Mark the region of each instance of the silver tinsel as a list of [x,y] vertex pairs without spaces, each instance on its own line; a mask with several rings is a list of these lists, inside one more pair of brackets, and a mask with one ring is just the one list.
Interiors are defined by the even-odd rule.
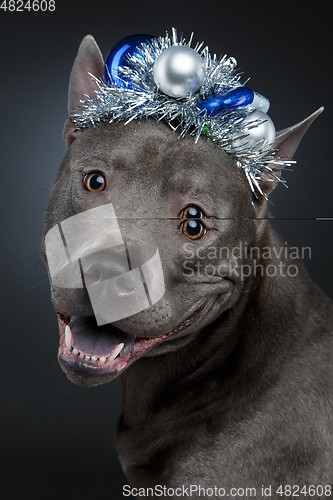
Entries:
[[[250,105],[240,110],[228,112],[222,115],[213,116],[201,111],[198,107],[198,103],[212,94],[221,93],[240,86],[240,74],[235,72],[237,61],[225,55],[218,60],[215,54],[212,58],[207,46],[203,48],[203,43],[197,44],[194,49],[204,60],[206,78],[197,92],[184,98],[173,98],[159,91],[152,76],[154,63],[160,54],[169,47],[180,45],[191,47],[193,32],[188,43],[182,38],[179,42],[174,28],[172,39],[166,32],[166,36],[153,39],[149,42],[141,44],[133,55],[127,56],[127,66],[120,67],[119,71],[124,77],[122,86],[115,84],[110,77],[109,83],[91,74],[99,89],[93,97],[87,95],[81,100],[82,108],[74,113],[71,118],[77,129],[91,128],[102,122],[113,122],[124,121],[127,125],[131,120],[150,117],[167,122],[173,130],[178,131],[180,138],[188,134],[194,137],[196,143],[203,134],[227,151],[232,144],[234,135],[246,138],[250,129],[259,124],[254,122],[243,124],[243,119],[255,110]],[[275,164],[279,170],[296,162],[276,157],[271,145],[262,141],[260,147],[233,152],[237,166],[244,171],[254,194],[258,192],[265,196],[257,180],[264,176],[265,168],[279,181],[285,183],[284,179],[274,173],[268,164]]]

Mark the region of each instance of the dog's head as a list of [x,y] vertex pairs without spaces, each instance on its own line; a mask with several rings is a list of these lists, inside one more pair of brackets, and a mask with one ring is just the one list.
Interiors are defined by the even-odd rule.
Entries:
[[[59,169],[46,212],[42,252],[48,267],[52,289],[52,301],[58,315],[60,335],[59,361],[70,379],[79,384],[94,385],[110,380],[142,356],[156,356],[179,349],[193,340],[200,330],[236,304],[247,282],[234,270],[247,257],[240,252],[236,257],[233,251],[241,242],[256,245],[265,232],[264,222],[254,220],[266,216],[266,199],[261,194],[253,195],[243,171],[239,169],[233,156],[203,136],[196,144],[191,136],[180,138],[167,124],[153,120],[112,123],[105,122],[84,131],[77,131],[69,118],[65,124],[64,135],[68,149]],[[92,95],[97,88],[88,73],[101,77],[105,65],[100,52],[91,35],[82,41],[71,75],[69,91],[69,112],[79,108],[82,94]],[[319,112],[304,121],[277,134],[275,145],[280,157],[291,158],[304,132]],[[267,195],[278,182],[270,169],[258,180],[263,193]]]

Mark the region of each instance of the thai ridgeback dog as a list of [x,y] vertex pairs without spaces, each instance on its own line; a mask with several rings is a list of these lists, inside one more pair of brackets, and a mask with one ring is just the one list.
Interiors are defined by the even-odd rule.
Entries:
[[[253,196],[243,172],[237,168],[233,156],[202,136],[196,144],[191,136],[180,139],[170,127],[153,119],[133,120],[129,124],[104,122],[81,132],[75,129],[69,118],[63,131],[68,149],[59,169],[46,212],[42,252],[50,273],[52,301],[58,316],[60,335],[59,363],[73,383],[90,386],[105,383],[121,374],[123,385],[123,404],[116,439],[120,461],[131,486],[123,493],[158,498],[242,498],[290,498],[294,494],[304,498],[330,498],[333,477],[332,358],[333,304],[311,280],[296,252],[282,240],[267,221],[270,216],[265,196]],[[96,88],[88,73],[101,77],[105,63],[92,36],[87,36],[82,42],[71,74],[69,92],[69,110],[79,109],[82,93],[91,95]],[[305,131],[320,113],[321,109],[303,121],[277,133],[274,145],[280,157],[292,157]],[[264,194],[268,195],[278,182],[269,173],[258,181]],[[54,269],[55,254],[65,262],[60,278]],[[96,309],[105,307],[108,321],[99,321]],[[99,295],[108,292],[112,298],[103,305]],[[100,287],[109,280],[111,289]]]

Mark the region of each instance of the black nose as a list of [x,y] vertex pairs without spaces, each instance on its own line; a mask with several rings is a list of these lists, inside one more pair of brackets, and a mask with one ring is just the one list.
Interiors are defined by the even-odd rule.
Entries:
[[86,286],[95,283],[107,280],[122,275],[130,270],[130,266],[127,258],[127,254],[124,245],[120,247],[116,247],[97,252],[81,259],[81,268],[83,273],[84,281]]
[[104,281],[117,278],[112,285],[118,293],[125,294],[129,294],[137,289],[143,282],[143,278],[141,266],[153,257],[156,251],[156,246],[150,242],[143,242],[129,241],[125,244],[97,251],[81,259],[80,266],[84,281],[86,287]]

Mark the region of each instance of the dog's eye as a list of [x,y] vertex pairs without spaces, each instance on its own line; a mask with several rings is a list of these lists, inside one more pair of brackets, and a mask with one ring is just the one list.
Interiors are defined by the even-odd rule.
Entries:
[[182,224],[182,233],[189,238],[195,240],[200,238],[206,233],[206,229],[202,222],[197,219],[202,219],[203,215],[201,211],[195,207],[187,207],[182,214],[182,218],[186,219]]
[[185,208],[182,213],[182,217],[185,219],[201,219],[203,218],[203,214],[202,213],[198,208],[191,206],[186,208]]
[[106,180],[103,175],[98,172],[95,172],[85,175],[84,180],[84,185],[87,190],[96,192],[97,191],[103,191],[106,185]]

